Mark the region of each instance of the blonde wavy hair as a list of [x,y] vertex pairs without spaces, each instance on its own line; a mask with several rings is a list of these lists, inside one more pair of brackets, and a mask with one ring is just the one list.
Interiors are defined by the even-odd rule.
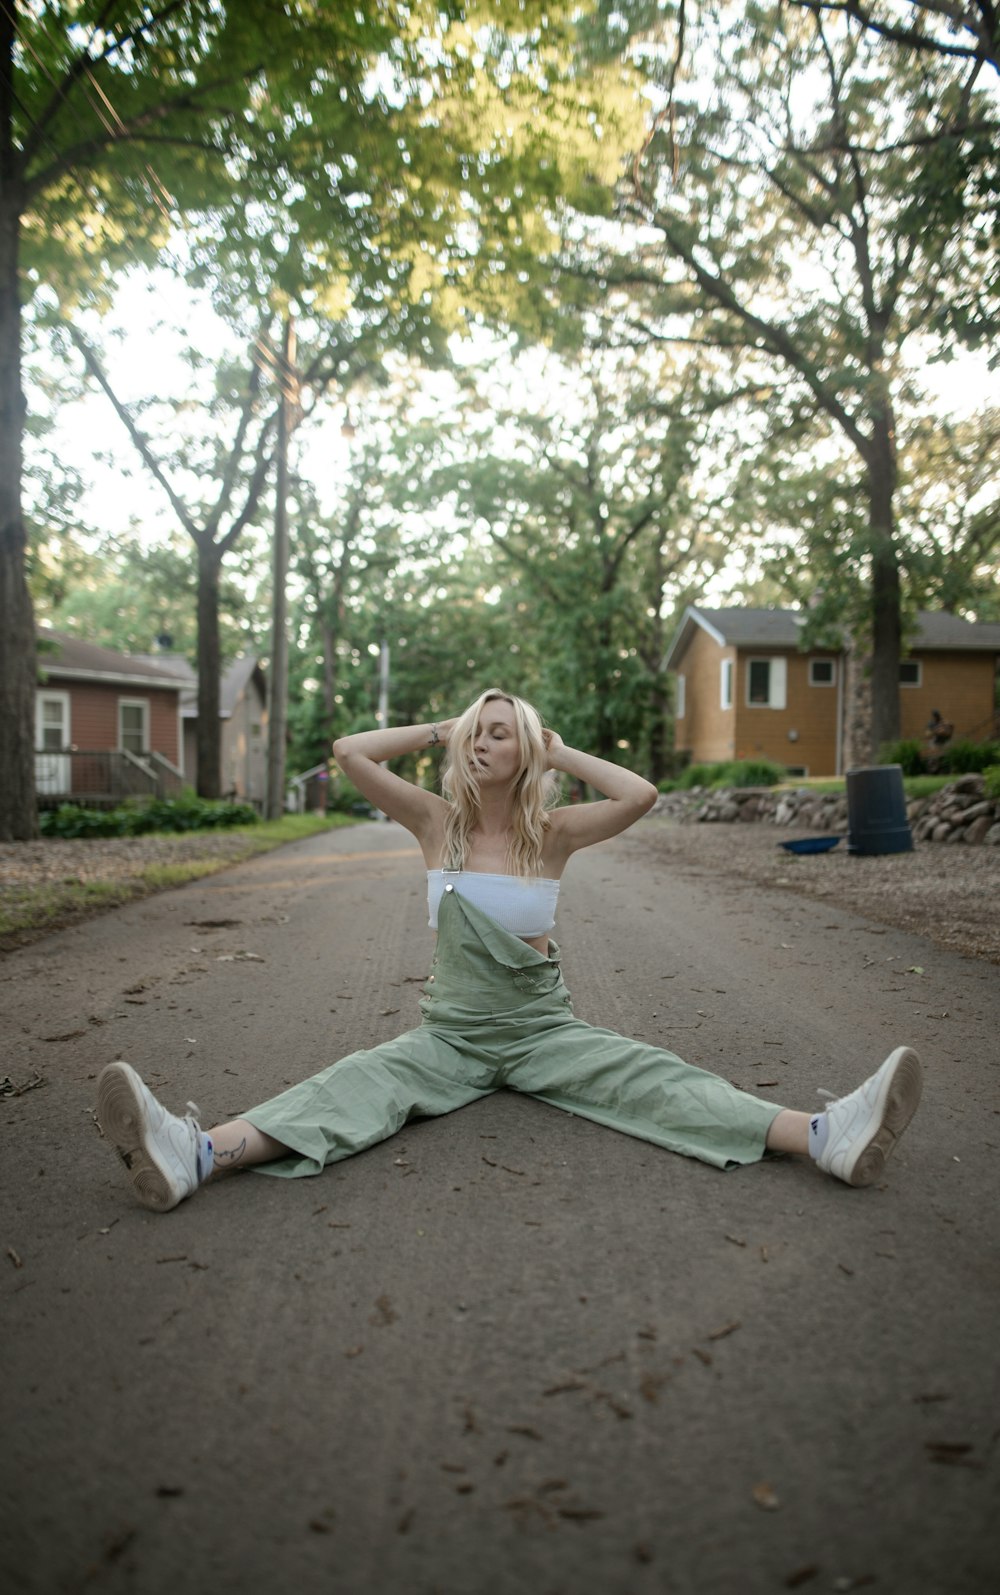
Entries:
[[549,820],[547,810],[554,803],[557,793],[556,773],[549,769],[541,719],[537,711],[525,701],[495,688],[487,689],[457,720],[448,738],[448,748],[441,776],[442,789],[451,806],[444,828],[444,868],[464,869],[479,811],[479,787],[470,770],[477,730],[487,703],[498,699],[512,706],[521,765],[513,783],[512,826],[508,837],[507,866],[510,873],[520,876],[538,876],[541,872],[541,853]]

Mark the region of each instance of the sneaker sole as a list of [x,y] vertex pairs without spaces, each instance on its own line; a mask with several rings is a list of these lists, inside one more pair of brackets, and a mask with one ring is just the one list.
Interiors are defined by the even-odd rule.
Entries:
[[889,1056],[885,1081],[880,1096],[881,1113],[877,1127],[870,1141],[859,1154],[846,1178],[847,1183],[856,1187],[870,1186],[881,1176],[886,1160],[894,1150],[899,1139],[911,1121],[919,1103],[922,1090],[922,1071],[918,1055],[909,1047],[901,1047]]
[[118,1062],[106,1066],[99,1077],[97,1089],[97,1118],[106,1136],[114,1145],[132,1183],[136,1197],[143,1206],[155,1211],[169,1211],[178,1204],[176,1195],[165,1173],[152,1158],[145,1143],[146,1115],[137,1075],[127,1063]]

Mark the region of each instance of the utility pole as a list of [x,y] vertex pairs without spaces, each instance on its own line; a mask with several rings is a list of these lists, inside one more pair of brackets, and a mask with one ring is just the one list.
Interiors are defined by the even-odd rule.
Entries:
[[289,560],[289,540],[287,507],[288,485],[288,446],[297,418],[298,377],[295,367],[296,339],[292,316],[288,312],[285,319],[278,377],[280,393],[277,431],[275,509],[272,568],[273,592],[268,708],[267,819],[278,819],[283,814],[284,800],[288,675],[287,599],[287,576]]
[[379,728],[383,730],[388,727],[389,693],[390,653],[388,642],[383,638],[380,644],[379,667],[379,692],[377,718]]

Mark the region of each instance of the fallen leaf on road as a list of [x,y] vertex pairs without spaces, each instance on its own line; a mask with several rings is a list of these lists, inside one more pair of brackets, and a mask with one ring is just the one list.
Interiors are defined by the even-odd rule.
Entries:
[[741,1321],[735,1320],[717,1330],[709,1333],[707,1337],[710,1340],[718,1340],[725,1337],[741,1328]]
[[397,1320],[398,1315],[392,1306],[390,1299],[387,1295],[383,1294],[375,1302],[376,1311],[369,1319],[370,1323],[377,1326],[388,1326]]
[[348,1348],[343,1353],[346,1358],[353,1358],[361,1354],[362,1354],[364,1348],[362,1344],[357,1346]]
[[729,1234],[726,1234],[723,1238],[741,1248],[745,1248],[746,1244],[745,1240]]
[[794,1589],[799,1587],[817,1576],[820,1570],[818,1564],[809,1564],[795,1570],[786,1576],[785,1583],[787,1588]]
[[528,1425],[514,1425],[507,1427],[507,1432],[537,1441],[541,1441],[542,1437],[534,1428]]
[[669,1376],[647,1372],[642,1377],[639,1384],[640,1393],[647,1402],[654,1404],[658,1402],[660,1390],[668,1380]]
[[766,1482],[761,1482],[753,1487],[752,1496],[756,1504],[763,1510],[776,1510],[780,1504],[779,1499],[770,1484]]
[[543,1397],[548,1397],[564,1393],[575,1392],[587,1389],[587,1385],[585,1381],[573,1378],[549,1387],[542,1392]]
[[573,1521],[578,1521],[582,1522],[600,1519],[606,1516],[602,1510],[567,1506],[557,1508],[558,1516]]
[[23,1261],[17,1251],[12,1247],[7,1247],[7,1254],[16,1269],[23,1268]]

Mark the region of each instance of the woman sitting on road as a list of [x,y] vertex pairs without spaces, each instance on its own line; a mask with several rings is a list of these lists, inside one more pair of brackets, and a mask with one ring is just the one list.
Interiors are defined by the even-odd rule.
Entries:
[[[665,1051],[575,1019],[560,972],[558,947],[550,940],[562,873],[573,852],[623,832],[651,807],[656,788],[622,767],[567,747],[527,703],[491,689],[454,721],[359,733],[339,739],[333,752],[345,774],[367,798],[418,838],[426,862],[430,924],[439,934],[419,1028],[368,1050],[358,1051],[233,1121],[202,1131],[193,1116],[177,1117],[162,1107],[127,1062],[110,1063],[98,1079],[98,1119],[123,1159],[140,1203],[159,1212],[171,1209],[217,1172],[257,1165],[261,1172],[290,1177],[312,1174],[395,1133],[412,1117],[443,1114],[505,1086],[722,1169],[758,1161],[767,1152],[810,1154],[821,1169],[856,1187],[874,1182],[918,1105],[922,1076],[916,1053],[901,1046],[855,1091],[815,1116],[766,1103]],[[393,774],[382,761],[447,744],[442,798]],[[598,788],[604,801],[548,808],[558,773]]]

